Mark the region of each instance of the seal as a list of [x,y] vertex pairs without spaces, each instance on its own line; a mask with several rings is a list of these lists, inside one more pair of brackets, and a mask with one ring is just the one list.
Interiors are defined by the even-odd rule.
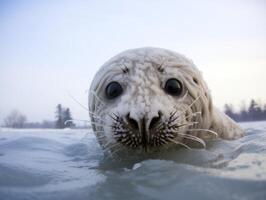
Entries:
[[196,144],[206,147],[206,141],[218,137],[224,139],[235,139],[243,136],[244,132],[233,120],[213,106],[213,104],[210,92],[200,72],[191,60],[182,55],[166,49],[146,47],[146,48],[131,49],[123,52],[112,58],[104,64],[96,74],[92,82],[89,94],[89,110],[93,132],[95,133],[100,144],[104,148],[113,152],[128,149],[146,151],[158,150],[175,146],[182,146],[189,148]]

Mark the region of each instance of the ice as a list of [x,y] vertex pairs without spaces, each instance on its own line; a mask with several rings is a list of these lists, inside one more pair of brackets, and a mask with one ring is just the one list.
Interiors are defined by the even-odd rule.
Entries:
[[224,140],[218,140],[207,143],[207,148],[190,150],[180,149],[174,152],[170,152],[157,158],[127,163],[106,159],[94,136],[90,130],[76,130],[66,129],[62,130],[28,129],[0,129],[0,200],[10,199],[14,200],[37,199],[73,199],[77,200],[100,199],[175,199],[225,199],[266,199],[266,122],[240,123],[246,131],[246,136],[237,140],[228,141]]

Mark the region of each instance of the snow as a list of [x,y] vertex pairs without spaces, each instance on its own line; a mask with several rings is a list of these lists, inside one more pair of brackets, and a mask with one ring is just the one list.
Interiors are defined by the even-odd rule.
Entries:
[[75,199],[79,200],[86,199],[182,199],[266,199],[266,122],[240,123],[246,131],[246,136],[237,140],[228,141],[220,140],[209,142],[206,149],[199,149],[191,150],[181,149],[156,158],[131,163],[115,161],[105,158],[94,136],[90,130],[75,130],[67,129],[61,130],[37,129],[0,129],[0,200],[12,199],[16,200],[25,199]]

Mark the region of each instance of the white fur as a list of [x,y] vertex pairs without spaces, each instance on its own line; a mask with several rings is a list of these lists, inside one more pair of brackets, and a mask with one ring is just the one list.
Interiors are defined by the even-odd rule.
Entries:
[[[200,111],[202,115],[197,117],[198,124],[193,128],[207,129],[212,130],[218,133],[219,137],[226,139],[232,139],[237,138],[243,135],[243,130],[232,120],[227,116],[219,111],[213,106],[210,92],[199,71],[192,61],[179,54],[168,50],[156,48],[140,48],[126,51],[112,58],[102,66],[96,75],[92,83],[90,90],[94,92],[89,94],[89,109],[92,114],[90,115],[92,122],[102,123],[105,122],[103,126],[92,124],[93,129],[97,136],[105,137],[99,141],[103,144],[111,143],[115,144],[116,142],[113,136],[112,129],[110,128],[112,121],[109,114],[114,113],[120,116],[124,116],[130,113],[130,117],[137,120],[145,117],[148,121],[158,114],[158,111],[162,112],[165,118],[169,117],[170,112],[174,109],[180,114],[180,123],[185,120],[184,116]],[[181,97],[174,97],[165,93],[163,86],[169,78],[176,78],[182,82],[185,88],[184,93]],[[105,96],[105,87],[112,81],[117,81],[123,86],[123,94],[115,100],[107,100]],[[205,139],[211,137],[205,132],[198,131],[190,134]],[[157,68],[163,66],[164,72],[160,73]],[[129,73],[123,73],[122,69],[129,68]],[[189,106],[194,100],[195,102],[190,108]],[[95,116],[101,118],[100,122]]]

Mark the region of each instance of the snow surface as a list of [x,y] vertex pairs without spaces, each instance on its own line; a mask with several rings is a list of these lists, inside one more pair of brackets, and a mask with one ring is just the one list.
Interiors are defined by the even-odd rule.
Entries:
[[255,123],[241,123],[247,133],[245,137],[231,141],[217,140],[208,143],[207,149],[190,150],[182,149],[170,153],[166,156],[162,155],[156,159],[151,159],[135,162],[115,162],[105,158],[93,134],[88,130],[73,130],[69,129],[59,130],[33,130],[0,129],[0,200],[53,199],[84,199],[88,200],[93,199],[181,199],[252,199],[257,200],[266,198],[266,122],[257,122]]

